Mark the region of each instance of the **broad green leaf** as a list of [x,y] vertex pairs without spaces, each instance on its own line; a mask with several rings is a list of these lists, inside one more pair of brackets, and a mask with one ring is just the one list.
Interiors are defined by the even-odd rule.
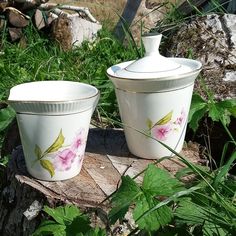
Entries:
[[144,229],[150,231],[158,230],[159,228],[164,226],[171,222],[172,217],[172,213],[171,209],[167,206],[163,206],[147,215],[142,217],[142,215],[157,204],[159,203],[158,201],[153,198],[153,196],[147,193],[145,193],[141,195],[136,199],[136,206],[133,212],[133,216],[140,229]]
[[236,110],[236,99],[226,99],[228,100],[221,101],[215,104],[218,105],[216,106],[226,109],[231,109],[231,108]]
[[42,152],[39,146],[37,145],[35,145],[35,147],[34,151],[36,156],[38,160],[40,160],[42,156]]
[[172,117],[173,111],[170,111],[170,112],[157,122],[154,126],[159,125],[164,125],[168,123],[171,119]]
[[223,121],[225,125],[228,125],[230,122],[230,117],[231,115],[235,116],[236,114],[236,99],[230,99],[228,100],[221,101],[219,102],[209,103],[209,117],[214,121]]
[[191,122],[192,119],[194,114],[200,110],[201,110],[209,105],[207,103],[199,94],[194,93],[196,94],[193,94],[192,98],[191,105],[188,117],[188,122]]
[[196,113],[195,111],[191,117],[191,119],[189,119],[189,126],[194,132],[198,129],[199,123],[199,122],[204,116],[207,112],[208,111],[208,107],[206,106],[205,105],[202,109],[196,111]]
[[63,144],[65,139],[62,132],[62,129],[61,129],[59,134],[57,138],[53,144],[43,153],[45,154],[55,152],[62,147]]
[[91,229],[90,222],[86,216],[84,215],[79,215],[74,218],[73,218],[71,223],[69,224],[68,225],[69,221],[67,222],[66,227],[66,235],[77,235],[78,233],[82,233],[86,235],[87,232]]
[[14,118],[15,116],[15,111],[10,107],[6,107],[8,108],[1,109],[0,112],[0,132],[1,132],[7,128]]
[[[47,206],[44,207],[44,211],[49,215],[58,223],[63,225],[67,225],[72,223],[73,219],[74,219],[77,217],[82,215],[82,214],[78,207],[71,205],[67,205],[63,207],[51,208]],[[83,216],[85,220],[86,220],[89,222],[88,218],[85,216]]]
[[73,236],[107,236],[107,234],[105,230],[106,229],[101,229],[97,227],[95,228],[93,228],[86,232],[85,234],[81,233],[73,234]]
[[153,195],[162,196],[169,196],[176,192],[177,192],[184,189],[183,184],[175,178],[171,177],[169,173],[165,170],[159,168],[152,164],[150,164],[145,172],[145,175],[143,181],[142,188],[144,191],[149,193]]
[[[206,196],[205,194],[206,199],[200,199],[198,196],[196,199],[196,203],[191,200],[191,198],[182,198],[177,208],[175,213],[177,222],[181,222],[185,224],[192,225],[198,224],[199,225],[205,225],[205,226],[213,224],[223,227],[229,227],[231,224],[226,217],[225,210],[224,208],[219,207],[219,205],[216,209],[213,204],[212,207],[210,203],[208,200],[213,198]],[[204,198],[204,193],[200,196]],[[215,203],[216,202],[218,201],[213,199]]]
[[112,200],[112,206],[113,206],[110,212],[109,213],[109,217],[110,221],[113,225],[117,220],[122,218],[127,212],[129,207],[140,194],[142,194],[140,187],[139,187],[133,179],[128,176],[123,176],[122,179],[122,183],[120,187],[117,192],[113,195]]
[[203,213],[201,209],[202,208],[199,208],[197,204],[193,203],[191,200],[191,198],[182,198],[178,205],[178,206],[175,212],[175,216],[177,216],[177,220],[184,223],[189,224],[203,224],[204,220],[206,220],[206,216]]
[[51,235],[56,236],[66,236],[66,230],[65,232],[66,227],[63,225],[56,223],[53,221],[46,220],[41,223],[38,228],[32,235],[33,236],[47,236]]
[[228,110],[231,114],[232,116],[236,118],[236,107],[232,108],[228,108]]
[[86,231],[86,236],[106,236],[107,234],[105,230],[103,229],[101,229],[97,227],[93,229],[92,229],[87,232]]
[[53,164],[48,160],[42,160],[41,158],[40,162],[41,166],[49,172],[52,178],[54,176],[55,172]]
[[208,116],[214,121],[219,121],[222,116],[222,115],[219,109],[218,110],[215,104],[211,104],[210,106],[209,104],[209,111]]
[[220,226],[213,223],[209,223],[207,222],[203,224],[203,229],[202,227],[203,235],[212,236],[227,236],[225,235],[229,236],[229,234]]

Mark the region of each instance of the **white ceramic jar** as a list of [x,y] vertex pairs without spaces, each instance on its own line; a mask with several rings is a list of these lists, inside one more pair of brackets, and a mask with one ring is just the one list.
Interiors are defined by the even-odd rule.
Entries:
[[79,174],[82,166],[91,116],[95,108],[99,98],[99,92],[95,87],[83,83],[64,81],[41,81],[22,84],[16,86],[11,89],[8,101],[11,106],[15,109],[27,168],[28,172],[34,177],[42,180],[51,181],[63,180],[71,178]]
[[121,117],[124,127],[125,135],[129,149],[135,155],[142,158],[153,159],[157,159],[166,156],[171,156],[174,154],[162,145],[159,141],[164,143],[177,152],[181,152],[186,132],[187,118],[190,106],[194,82],[202,67],[201,63],[195,60],[180,58],[167,58],[160,55],[159,50],[159,46],[162,35],[157,35],[147,35],[142,38],[145,47],[146,53],[144,57],[136,61],[130,61],[118,64],[111,67],[107,70],[107,74],[114,84]]

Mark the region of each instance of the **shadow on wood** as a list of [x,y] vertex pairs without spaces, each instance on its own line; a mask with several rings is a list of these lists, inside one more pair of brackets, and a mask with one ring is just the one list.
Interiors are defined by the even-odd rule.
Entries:
[[[145,169],[149,163],[153,163],[153,160],[140,159],[130,154],[127,147],[123,130],[119,129],[112,129],[108,130],[98,129],[90,129],[85,157],[81,173],[77,176],[66,181],[48,182],[35,179],[29,175],[26,169],[22,148],[20,145],[13,151],[11,159],[7,168],[6,181],[0,195],[0,235],[9,236],[14,232],[14,236],[23,235],[29,235],[35,230],[42,217],[42,213],[29,218],[27,212],[33,213],[35,202],[39,209],[35,209],[39,211],[44,204],[52,206],[56,206],[64,204],[74,204],[83,209],[102,209],[103,213],[109,209],[110,203],[106,200],[107,196],[116,190],[122,175],[128,175],[132,177]],[[181,152],[193,163],[197,163],[201,162],[199,155],[199,148],[197,144],[191,144]],[[175,158],[171,158],[171,160],[162,161],[158,166],[174,173],[185,166]],[[137,178],[138,182],[142,181],[142,175]]]

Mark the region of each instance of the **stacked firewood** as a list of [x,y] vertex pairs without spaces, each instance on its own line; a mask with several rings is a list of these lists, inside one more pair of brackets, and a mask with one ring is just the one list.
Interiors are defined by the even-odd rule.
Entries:
[[7,28],[11,41],[16,41],[22,37],[22,29],[30,24],[30,20],[34,25],[39,30],[43,28],[48,27],[52,24],[52,22],[60,17],[73,17],[73,15],[78,15],[82,18],[94,23],[98,23],[96,19],[92,15],[88,9],[89,8],[75,6],[58,4],[52,3],[48,3],[49,0],[4,0],[0,2],[0,30]]

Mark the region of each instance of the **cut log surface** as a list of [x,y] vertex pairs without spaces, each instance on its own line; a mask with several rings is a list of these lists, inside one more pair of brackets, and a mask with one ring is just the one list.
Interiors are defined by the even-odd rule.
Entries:
[[[44,204],[55,206],[68,203],[78,205],[81,209],[98,208],[107,211],[111,205],[106,197],[116,190],[119,185],[121,176],[124,175],[134,176],[145,169],[149,163],[153,163],[154,160],[141,159],[134,156],[129,152],[125,141],[123,130],[115,129],[106,130],[94,128],[90,129],[83,167],[79,175],[66,181],[48,182],[35,179],[28,174],[25,166],[23,152],[21,146],[18,146],[13,152],[11,160],[7,168],[5,185],[0,193],[0,235],[8,236],[9,235],[30,235],[38,224],[41,216],[37,215]],[[199,148],[197,144],[189,144],[181,153],[193,163],[200,163]],[[185,166],[174,157],[169,160],[162,161],[158,166],[174,173]],[[143,176],[139,176],[137,181],[141,181]]]

